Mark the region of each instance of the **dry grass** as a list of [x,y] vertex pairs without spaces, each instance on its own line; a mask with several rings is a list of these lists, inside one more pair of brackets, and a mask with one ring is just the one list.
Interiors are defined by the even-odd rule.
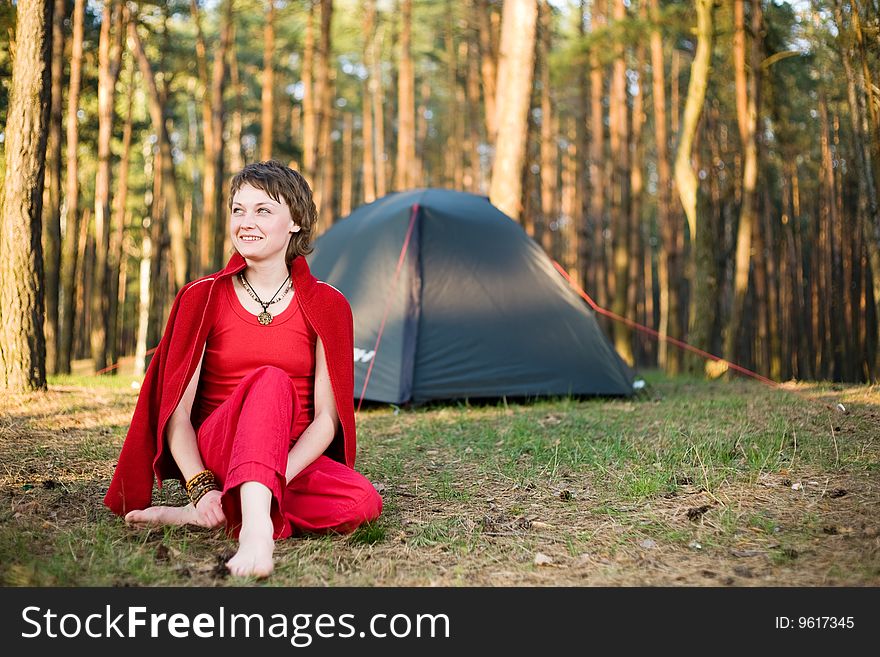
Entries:
[[[707,382],[688,379],[667,380],[654,374],[647,394],[632,400],[554,400],[522,405],[440,405],[417,409],[373,408],[359,416],[359,467],[384,495],[385,511],[379,521],[348,536],[297,538],[278,544],[276,574],[265,584],[316,586],[604,585],[873,586],[880,584],[880,447],[880,389],[866,386],[797,385],[797,396],[743,381]],[[231,583],[222,565],[235,547],[221,532],[192,529],[130,530],[100,505],[137,396],[123,377],[117,381],[84,377],[56,381],[47,393],[8,397],[0,402],[0,582],[10,585],[222,585]],[[182,501],[178,486],[165,487],[162,500]],[[827,409],[840,401],[850,410],[846,415]]]

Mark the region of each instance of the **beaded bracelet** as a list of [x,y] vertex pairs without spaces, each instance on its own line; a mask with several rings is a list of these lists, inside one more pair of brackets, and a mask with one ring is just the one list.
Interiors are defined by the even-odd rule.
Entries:
[[211,483],[216,483],[216,480],[212,471],[207,469],[198,473],[188,480],[185,485],[187,490],[199,485],[210,482]]
[[190,498],[194,507],[197,506],[198,502],[209,492],[213,490],[218,490],[217,485],[208,485],[197,489],[190,493]]
[[194,476],[186,482],[185,487],[188,495],[194,506],[201,500],[204,495],[213,490],[218,490],[215,476],[211,471],[206,469]]

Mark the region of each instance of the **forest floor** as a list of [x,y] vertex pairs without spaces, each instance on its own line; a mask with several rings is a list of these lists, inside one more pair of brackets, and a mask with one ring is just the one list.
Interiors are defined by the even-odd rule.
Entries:
[[[646,391],[631,399],[547,400],[525,404],[439,404],[416,408],[375,407],[360,412],[358,467],[385,497],[382,518],[350,535],[294,538],[277,544],[275,573],[265,584],[278,586],[880,586],[880,387],[792,383],[777,391],[747,380],[715,381],[668,377],[648,372]],[[7,396],[0,401],[0,584],[11,586],[227,585],[244,583],[228,576],[223,564],[236,547],[221,531],[192,528],[133,529],[101,505],[138,395],[131,376],[53,378],[46,393]],[[178,483],[170,481],[154,499],[181,504],[186,500]],[[833,409],[842,402],[847,414]]]

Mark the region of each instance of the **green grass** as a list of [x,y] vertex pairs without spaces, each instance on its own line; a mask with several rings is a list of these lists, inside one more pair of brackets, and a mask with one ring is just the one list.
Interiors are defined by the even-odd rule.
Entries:
[[132,389],[132,383],[141,380],[135,377],[122,375],[104,375],[97,377],[90,375],[73,374],[69,375],[49,375],[47,378],[49,386],[54,386],[109,389],[113,390],[118,389]]
[[[678,583],[705,569],[729,572],[747,558],[751,569],[774,584],[828,583],[823,577],[851,584],[879,583],[880,558],[870,547],[876,535],[877,474],[880,470],[876,429],[880,391],[862,386],[811,386],[802,393],[828,402],[845,401],[851,414],[835,415],[822,403],[741,380],[712,382],[647,373],[648,391],[631,399],[552,399],[523,404],[434,404],[419,408],[375,407],[360,413],[358,468],[380,488],[384,498],[383,516],[347,536],[301,537],[278,544],[274,585],[401,585],[497,583],[634,583]],[[0,405],[0,583],[8,585],[233,585],[221,567],[236,545],[220,532],[184,528],[131,530],[100,506],[137,396],[128,377],[51,377],[49,393]],[[176,504],[185,498],[174,483],[156,492],[155,501]],[[538,551],[554,558],[552,569],[532,563]],[[663,564],[648,576],[639,565],[644,559]],[[847,495],[831,498],[827,492],[845,488]]]
[[772,535],[782,530],[778,523],[774,518],[768,516],[765,511],[751,516],[748,520],[748,526],[760,531],[768,535]]
[[353,532],[349,538],[349,542],[356,544],[372,545],[380,542],[384,540],[386,536],[386,528],[378,522],[373,521],[362,525]]

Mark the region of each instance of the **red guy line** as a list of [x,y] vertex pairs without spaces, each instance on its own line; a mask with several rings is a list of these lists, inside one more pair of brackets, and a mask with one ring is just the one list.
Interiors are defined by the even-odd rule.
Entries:
[[[706,359],[725,362],[730,368],[756,379],[769,386],[786,390],[798,394],[797,392],[784,387],[779,383],[741,366],[667,335],[662,335],[657,331],[641,324],[600,307],[578,284],[574,282],[562,266],[553,259],[553,265],[568,282],[572,287],[591,307],[594,311],[635,328],[672,344],[678,347],[695,353]],[[801,395],[805,400],[816,401],[808,397]],[[821,402],[830,408],[830,404]]]

